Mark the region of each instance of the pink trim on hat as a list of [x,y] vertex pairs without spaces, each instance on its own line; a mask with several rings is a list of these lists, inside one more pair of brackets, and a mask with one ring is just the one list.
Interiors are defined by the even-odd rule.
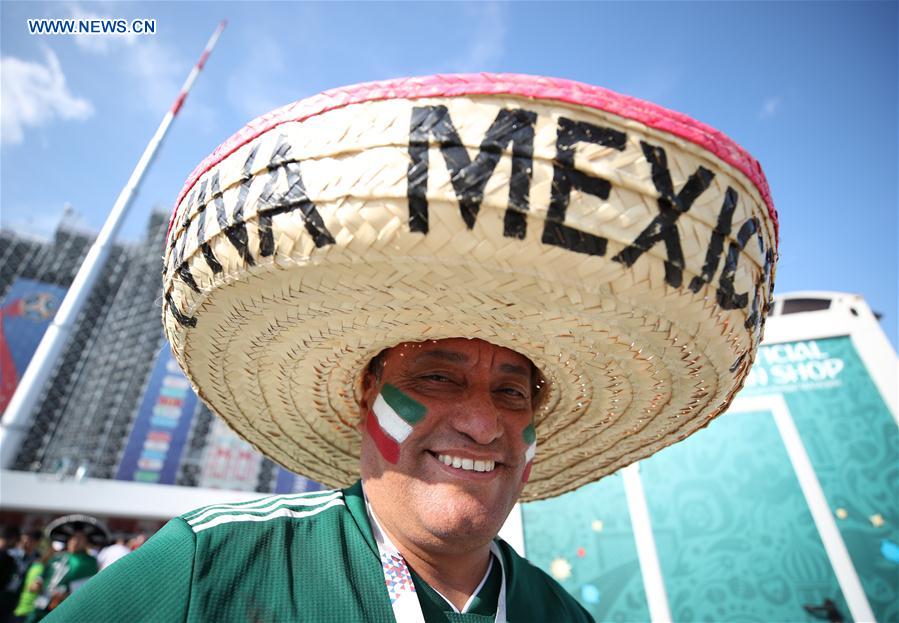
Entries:
[[[336,88],[285,106],[258,117],[228,139],[194,169],[181,191],[175,204],[175,210],[189,190],[203,174],[239,148],[282,123],[300,121],[325,112],[353,104],[380,100],[503,94],[558,101],[594,108],[637,121],[649,127],[669,133],[698,145],[739,170],[754,184],[765,202],[775,230],[775,239],[779,242],[779,224],[767,181],[758,162],[726,135],[685,115],[639,99],[571,80],[516,74],[481,74],[453,74],[385,80]],[[174,220],[174,209],[169,230]]]

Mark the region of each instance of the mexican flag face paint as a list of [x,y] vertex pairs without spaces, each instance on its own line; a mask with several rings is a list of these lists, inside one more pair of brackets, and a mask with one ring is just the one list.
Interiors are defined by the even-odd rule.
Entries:
[[530,423],[523,431],[523,439],[528,446],[525,453],[526,466],[522,475],[522,482],[526,483],[528,481],[536,452],[536,432],[533,423]]
[[426,415],[426,407],[390,384],[384,384],[369,413],[366,426],[368,431],[382,455],[389,463],[394,464],[398,462],[401,444],[406,440],[411,433],[414,426],[420,422]]

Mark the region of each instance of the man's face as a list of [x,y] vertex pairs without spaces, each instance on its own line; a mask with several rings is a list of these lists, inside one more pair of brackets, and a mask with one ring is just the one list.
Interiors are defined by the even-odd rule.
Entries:
[[383,367],[366,375],[361,411],[363,434],[361,467],[367,493],[380,517],[395,531],[402,528],[410,538],[444,545],[456,540],[467,542],[488,541],[495,536],[522,491],[529,457],[527,453],[533,439],[534,367],[525,356],[480,340],[454,338],[421,343],[404,343],[383,353]]
[[71,553],[86,551],[88,542],[85,533],[77,530],[72,536],[70,536],[67,542],[67,551]]
[[23,534],[20,538],[20,546],[26,554],[31,554],[34,550],[37,544],[37,543],[31,534]]

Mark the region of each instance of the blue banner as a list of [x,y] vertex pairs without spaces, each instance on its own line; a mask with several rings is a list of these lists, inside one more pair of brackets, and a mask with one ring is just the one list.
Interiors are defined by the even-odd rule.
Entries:
[[324,489],[323,485],[302,476],[297,475],[282,467],[278,467],[274,494],[287,494],[317,491]]
[[66,288],[29,279],[18,278],[11,286],[0,305],[0,414],[4,411],[42,338],[53,318],[66,293]]
[[158,355],[116,476],[118,480],[138,481],[165,484],[174,484],[178,468],[190,428],[198,398],[166,345]]

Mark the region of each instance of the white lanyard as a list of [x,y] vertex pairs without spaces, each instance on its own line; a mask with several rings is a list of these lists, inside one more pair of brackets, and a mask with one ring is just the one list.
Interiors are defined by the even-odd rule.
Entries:
[[[366,496],[366,505],[373,535],[378,546],[384,577],[395,618],[398,623],[425,623],[423,614],[409,569],[404,559],[386,533],[382,531]],[[501,572],[501,586],[498,598],[495,623],[506,623],[506,592],[504,566],[500,550],[495,542],[491,542],[491,552],[499,563]]]

